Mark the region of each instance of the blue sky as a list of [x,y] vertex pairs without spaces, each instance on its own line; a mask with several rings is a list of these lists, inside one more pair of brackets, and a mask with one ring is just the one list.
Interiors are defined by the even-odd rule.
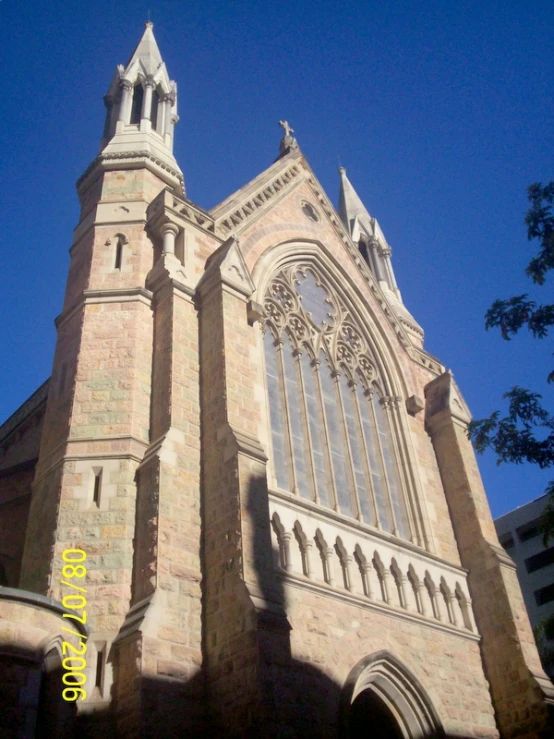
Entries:
[[[541,390],[550,405],[553,393],[544,380],[552,362],[551,343],[522,336],[508,343],[484,328],[483,315],[494,298],[530,291],[543,301],[551,300],[551,282],[534,292],[523,273],[534,249],[525,234],[526,189],[529,183],[554,179],[552,108],[554,5],[550,2],[357,1],[179,2],[16,2],[0,2],[0,64],[4,82],[0,118],[2,199],[0,203],[2,360],[0,367],[0,420],[9,416],[50,374],[55,338],[53,320],[60,312],[68,266],[68,251],[79,213],[74,183],[97,153],[104,117],[103,99],[117,63],[124,63],[139,40],[149,8],[157,39],[171,77],[179,83],[179,116],[175,154],[185,174],[188,197],[209,209],[267,167],[276,156],[281,132],[276,121],[286,118],[295,130],[300,146],[332,201],[338,203],[338,156],[371,214],[377,217],[393,250],[393,262],[404,302],[426,331],[426,348],[451,368],[475,417],[483,416],[501,405],[501,394],[515,383]],[[496,466],[492,455],[479,460],[494,516],[541,495],[549,475],[527,466]]]

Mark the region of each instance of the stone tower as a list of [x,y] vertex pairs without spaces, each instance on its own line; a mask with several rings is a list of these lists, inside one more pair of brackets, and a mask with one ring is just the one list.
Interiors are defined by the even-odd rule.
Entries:
[[[386,238],[342,170],[338,214],[318,182],[286,121],[278,157],[269,168],[209,212],[186,199],[183,176],[172,154],[178,87],[169,77],[149,23],[129,62],[117,69],[105,100],[107,111],[100,153],[77,183],[82,212],[75,233],[51,380],[0,428],[1,474],[11,499],[24,501],[33,471],[29,511],[9,540],[0,525],[0,554],[9,548],[14,564],[0,595],[0,629],[9,648],[0,652],[0,667],[14,737],[21,727],[47,726],[58,737],[85,728],[94,736],[358,737],[371,729],[380,737],[550,737],[547,708],[554,692],[541,668],[511,559],[499,547],[474,455],[464,430],[471,416],[451,374],[423,348],[423,330],[402,303]],[[87,643],[86,700],[60,704],[64,606],[63,553],[70,548],[86,551],[86,621],[74,636]]]

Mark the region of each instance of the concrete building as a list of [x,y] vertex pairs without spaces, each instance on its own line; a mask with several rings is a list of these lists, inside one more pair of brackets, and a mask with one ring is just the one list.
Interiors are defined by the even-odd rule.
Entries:
[[[148,25],[127,66],[118,66],[106,98],[107,116],[100,152],[77,183],[81,211],[74,238],[51,378],[0,428],[0,555],[4,585],[0,590],[0,713],[5,736],[53,736],[192,737],[550,737],[549,711],[554,689],[541,667],[513,564],[499,544],[466,427],[470,414],[453,377],[423,346],[423,331],[402,302],[386,238],[341,169],[338,213],[321,187],[285,120],[278,158],[262,173],[209,212],[186,198],[183,174],[171,151],[177,118],[177,93]],[[61,700],[66,688],[78,702]]]
[[[532,627],[537,627],[550,617],[554,616],[554,545],[552,541],[544,545],[542,535],[539,529],[539,520],[548,501],[548,496],[544,495],[496,519],[495,524],[500,543],[516,564],[518,577]],[[554,646],[554,630],[547,628],[545,635],[547,646]]]

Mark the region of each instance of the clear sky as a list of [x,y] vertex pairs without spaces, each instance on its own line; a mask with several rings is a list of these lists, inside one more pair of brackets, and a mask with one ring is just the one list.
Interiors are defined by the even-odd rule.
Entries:
[[[176,129],[176,157],[185,174],[188,198],[209,209],[270,165],[276,156],[281,133],[277,120],[287,118],[317,177],[335,205],[338,197],[338,157],[370,213],[377,218],[393,250],[393,263],[405,304],[426,331],[426,348],[451,369],[475,417],[482,417],[501,405],[501,393],[516,383],[541,390],[550,405],[553,393],[544,380],[552,362],[551,342],[519,337],[508,343],[484,328],[483,314],[494,299],[530,290],[523,272],[533,250],[523,226],[528,184],[554,179],[552,94],[554,74],[554,4],[550,1],[402,0],[338,2],[305,0],[253,2],[226,0],[79,2],[4,0],[0,4],[0,65],[3,81],[0,120],[2,198],[0,202],[2,361],[0,365],[0,421],[10,415],[50,374],[55,338],[53,320],[60,312],[69,262],[67,253],[79,214],[74,182],[97,154],[104,116],[103,100],[117,63],[125,63],[140,37],[149,9],[157,40],[171,77],[179,82],[179,123]],[[479,459],[494,516],[541,495],[549,476],[527,466],[496,466],[492,456]],[[551,279],[537,294],[540,300],[552,301]]]

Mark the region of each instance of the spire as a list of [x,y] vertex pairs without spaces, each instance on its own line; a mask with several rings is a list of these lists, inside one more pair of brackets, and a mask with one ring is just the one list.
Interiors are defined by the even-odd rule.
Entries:
[[153,75],[163,63],[163,61],[153,31],[154,24],[150,21],[147,21],[143,35],[133,53],[125,66],[128,70],[134,62],[138,62],[147,74]]
[[130,168],[127,160],[137,154],[148,155],[149,165],[154,170],[154,162],[158,162],[156,172],[172,186],[184,192],[183,177],[173,155],[174,127],[178,120],[177,109],[177,83],[170,79],[153,32],[153,23],[148,21],[140,41],[126,64],[117,67],[108,92],[104,99],[107,111],[104,131],[101,143],[101,157],[116,159],[127,158],[126,168]]
[[351,235],[356,217],[361,222],[363,222],[366,227],[371,228],[371,217],[353,187],[348,178],[344,167],[339,167],[340,180],[339,205],[339,215],[341,219]]
[[391,260],[392,251],[376,219],[370,215],[348,178],[344,167],[340,167],[339,215],[353,240],[357,243],[360,252],[384,290],[390,292],[401,302],[401,298],[395,278]]

